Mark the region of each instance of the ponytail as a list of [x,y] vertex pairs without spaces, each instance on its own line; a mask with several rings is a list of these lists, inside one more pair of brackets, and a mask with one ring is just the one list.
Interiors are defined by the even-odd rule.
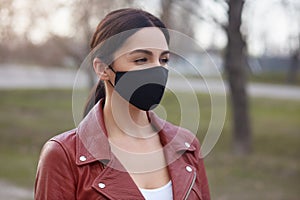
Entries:
[[99,81],[92,89],[90,93],[84,109],[83,117],[85,117],[98,101],[103,98],[105,99],[105,86],[103,81],[99,80]]

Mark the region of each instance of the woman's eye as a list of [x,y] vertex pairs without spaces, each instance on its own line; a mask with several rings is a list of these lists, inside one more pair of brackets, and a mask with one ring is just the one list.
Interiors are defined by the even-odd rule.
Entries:
[[147,62],[147,58],[142,58],[140,59],[134,60],[135,63],[140,64],[146,62]]
[[161,63],[166,64],[170,61],[169,60],[168,58],[162,58],[161,61]]

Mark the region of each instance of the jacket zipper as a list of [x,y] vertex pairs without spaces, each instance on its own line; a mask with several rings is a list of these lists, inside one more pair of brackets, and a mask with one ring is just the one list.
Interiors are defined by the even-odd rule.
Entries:
[[191,184],[184,199],[184,200],[188,200],[187,199],[191,191],[193,186],[194,186],[196,178],[196,172],[194,172],[194,176]]

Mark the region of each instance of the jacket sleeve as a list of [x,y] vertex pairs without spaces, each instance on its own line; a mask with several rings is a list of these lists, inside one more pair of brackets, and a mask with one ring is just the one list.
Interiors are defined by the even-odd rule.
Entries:
[[196,149],[197,167],[197,179],[196,181],[198,186],[201,191],[201,193],[203,200],[210,200],[210,194],[208,181],[204,164],[203,158],[201,154],[201,147],[199,142],[197,138],[196,140]]
[[63,148],[58,142],[54,141],[48,141],[44,146],[41,153],[40,158],[38,165],[37,173],[35,183],[35,200],[61,200],[76,199],[76,186],[75,181],[74,174],[71,167],[69,158],[67,154]]

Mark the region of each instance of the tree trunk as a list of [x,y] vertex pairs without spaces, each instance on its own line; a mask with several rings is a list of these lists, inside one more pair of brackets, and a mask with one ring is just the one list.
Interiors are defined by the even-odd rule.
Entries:
[[299,50],[297,50],[291,57],[291,63],[288,71],[287,78],[287,83],[291,84],[295,84],[297,79],[297,74],[299,66]]
[[161,0],[161,4],[162,12],[160,18],[166,26],[166,27],[171,28],[172,24],[171,19],[171,9],[173,2],[173,0]]
[[299,32],[298,39],[298,47],[291,56],[291,61],[290,66],[288,70],[287,77],[287,83],[291,84],[295,84],[296,83],[298,70],[300,67],[300,61],[299,63],[300,55],[300,34]]
[[228,5],[229,5],[228,16],[228,25],[226,30],[228,41],[225,57],[225,68],[227,73],[230,91],[231,95],[231,99],[233,118],[233,143],[234,153],[238,154],[243,155],[250,153],[252,148],[252,141],[250,124],[248,104],[248,100],[246,88],[246,72],[244,64],[246,57],[244,47],[245,49],[245,42],[243,38],[240,30],[241,22],[241,18],[244,2],[243,0],[229,0]]

